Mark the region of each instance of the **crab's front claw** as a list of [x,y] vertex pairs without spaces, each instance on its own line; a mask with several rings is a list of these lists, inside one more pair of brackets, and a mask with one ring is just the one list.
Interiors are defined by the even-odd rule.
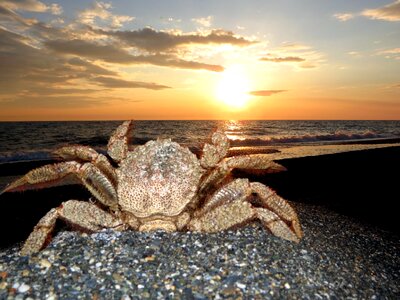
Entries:
[[56,186],[81,183],[100,201],[105,205],[115,210],[117,206],[117,194],[112,182],[107,178],[101,170],[91,163],[82,164],[74,161],[69,161],[40,167],[29,172],[21,178],[18,179],[5,188],[4,192],[11,192],[22,191],[32,189],[38,189]]
[[71,145],[73,146],[68,146],[62,147],[54,151],[53,153],[56,157],[71,161],[74,160],[86,162],[90,162],[98,168],[115,184],[117,183],[117,177],[115,173],[114,169],[108,160],[106,156],[102,154],[87,146],[75,145]]
[[38,189],[55,186],[62,185],[75,184],[80,182],[73,174],[80,168],[76,165],[81,165],[76,162],[64,162],[60,163],[51,165],[46,165],[30,171],[22,177],[16,180],[10,184],[5,188],[3,192],[14,192],[27,190],[34,189]]

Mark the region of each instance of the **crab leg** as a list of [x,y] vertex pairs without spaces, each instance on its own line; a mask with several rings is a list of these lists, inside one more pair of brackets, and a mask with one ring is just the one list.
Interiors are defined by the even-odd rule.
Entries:
[[108,160],[105,155],[99,153],[90,147],[78,145],[71,145],[73,146],[68,146],[60,148],[53,152],[57,156],[62,158],[66,160],[80,160],[90,162],[97,167],[115,184],[117,183],[116,175],[114,169]]
[[[300,224],[296,213],[288,203],[269,188],[259,183],[251,183],[246,179],[237,179],[218,190],[206,203],[201,210],[197,213],[187,227],[191,230],[206,232],[215,232],[237,226],[251,221],[258,218],[274,235],[290,241],[299,242],[302,236]],[[255,193],[260,197],[262,207],[254,207],[251,203],[247,201],[251,193]]]
[[37,189],[61,185],[79,183],[79,182],[83,183],[88,190],[100,201],[105,205],[114,209],[117,208],[117,195],[114,187],[111,182],[97,167],[90,163],[81,164],[72,160],[71,162],[64,162],[51,165],[47,165],[33,170],[29,172],[24,176],[11,183],[3,192],[8,192],[21,191],[31,189]]
[[234,168],[241,169],[265,169],[269,173],[276,173],[288,170],[283,166],[271,160],[269,156],[264,154],[251,154],[249,155],[243,155],[226,158],[226,163],[229,168],[234,169]]
[[129,134],[132,128],[132,121],[126,121],[116,129],[110,139],[108,143],[108,153],[113,160],[119,163],[120,162],[125,158],[128,152],[129,136]]
[[249,188],[249,181],[246,179],[237,179],[223,186],[222,188],[218,189],[196,214],[198,215],[202,215],[216,207],[233,201],[245,201],[247,197],[251,196],[251,191]]
[[200,160],[201,166],[207,169],[214,167],[218,164],[219,161],[225,157],[228,151],[230,146],[229,141],[226,135],[221,131],[216,131],[212,136],[212,144],[205,144],[203,150],[203,154]]
[[194,231],[211,233],[212,232],[218,232],[224,230],[247,223],[255,219],[256,215],[254,210],[249,202],[243,201],[237,200],[239,201],[228,202],[213,209],[203,215],[194,218],[189,222],[188,227],[189,230]]
[[[267,208],[280,217],[286,223],[290,224],[290,228],[296,235],[300,239],[303,235],[298,217],[295,211],[286,200],[277,195],[275,191],[259,182],[251,182],[250,185],[252,191],[258,195],[262,202],[263,206]],[[270,214],[264,219],[269,220],[274,217]]]
[[112,215],[102,210],[93,204],[86,202],[82,202],[75,200],[71,200],[62,203],[59,207],[51,209],[37,224],[25,242],[21,250],[21,255],[29,255],[39,251],[50,241],[52,232],[54,228],[57,219],[62,219],[84,230],[93,232],[98,231],[104,228],[118,227],[121,223],[120,220]]
[[259,154],[255,154],[253,155],[246,155],[227,158],[220,162],[213,171],[208,174],[203,180],[200,186],[200,194],[205,194],[211,189],[219,184],[230,173],[232,169],[260,169],[264,170],[268,173],[275,173],[283,171],[286,171],[286,168],[279,164],[271,160],[267,155]]

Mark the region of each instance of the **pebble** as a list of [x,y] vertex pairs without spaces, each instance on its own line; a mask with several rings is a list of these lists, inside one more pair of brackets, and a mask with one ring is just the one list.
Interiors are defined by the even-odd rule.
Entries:
[[304,229],[304,239],[297,245],[272,236],[259,223],[235,230],[231,230],[214,234],[149,232],[116,232],[109,230],[86,236],[73,232],[61,231],[45,250],[28,258],[19,256],[17,247],[0,250],[0,299],[94,299],[202,299],[253,299],[278,298],[331,299],[357,298],[398,299],[400,294],[399,280],[400,276],[400,244],[398,236],[357,222],[317,206],[294,203]]
[[148,262],[154,261],[155,260],[155,256],[153,255],[145,257],[145,261]]
[[20,293],[24,293],[28,291],[31,287],[28,285],[24,283],[23,282],[20,286],[19,284],[18,291]]
[[40,265],[44,268],[49,268],[51,267],[51,263],[46,259],[41,259],[39,262]]

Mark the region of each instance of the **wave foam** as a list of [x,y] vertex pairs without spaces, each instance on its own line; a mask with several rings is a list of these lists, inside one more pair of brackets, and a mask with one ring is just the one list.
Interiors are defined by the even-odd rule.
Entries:
[[358,140],[367,139],[382,138],[384,137],[372,131],[367,131],[360,133],[353,133],[338,131],[333,134],[322,134],[312,135],[308,134],[296,136],[283,136],[249,139],[231,140],[231,146],[258,146],[278,144],[295,143],[324,142],[325,141],[339,141]]

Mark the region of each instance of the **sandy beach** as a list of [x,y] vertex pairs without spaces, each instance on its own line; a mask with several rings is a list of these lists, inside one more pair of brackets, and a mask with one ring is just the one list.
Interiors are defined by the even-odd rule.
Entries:
[[[257,224],[235,231],[229,231],[211,235],[184,233],[167,234],[159,232],[149,234],[132,232],[122,233],[106,232],[89,236],[76,233],[65,232],[65,227],[60,224],[54,242],[44,251],[27,259],[17,255],[19,244],[24,240],[38,220],[51,208],[68,199],[89,199],[89,194],[80,186],[70,186],[20,193],[7,193],[0,196],[3,207],[0,220],[2,226],[0,264],[1,270],[0,299],[19,295],[41,298],[56,295],[67,298],[104,297],[131,299],[135,297],[205,299],[218,295],[222,298],[255,297],[262,298],[286,297],[310,299],[335,297],[342,298],[396,298],[400,296],[398,285],[400,274],[400,250],[398,218],[395,208],[398,180],[388,173],[400,169],[400,146],[392,145],[390,147],[299,158],[294,155],[288,158],[290,150],[272,153],[289,171],[276,174],[263,174],[237,170],[234,175],[266,183],[291,202],[298,212],[305,234],[304,239],[297,245],[273,237]],[[37,162],[4,165],[0,172],[3,186],[5,181],[32,168]]]

